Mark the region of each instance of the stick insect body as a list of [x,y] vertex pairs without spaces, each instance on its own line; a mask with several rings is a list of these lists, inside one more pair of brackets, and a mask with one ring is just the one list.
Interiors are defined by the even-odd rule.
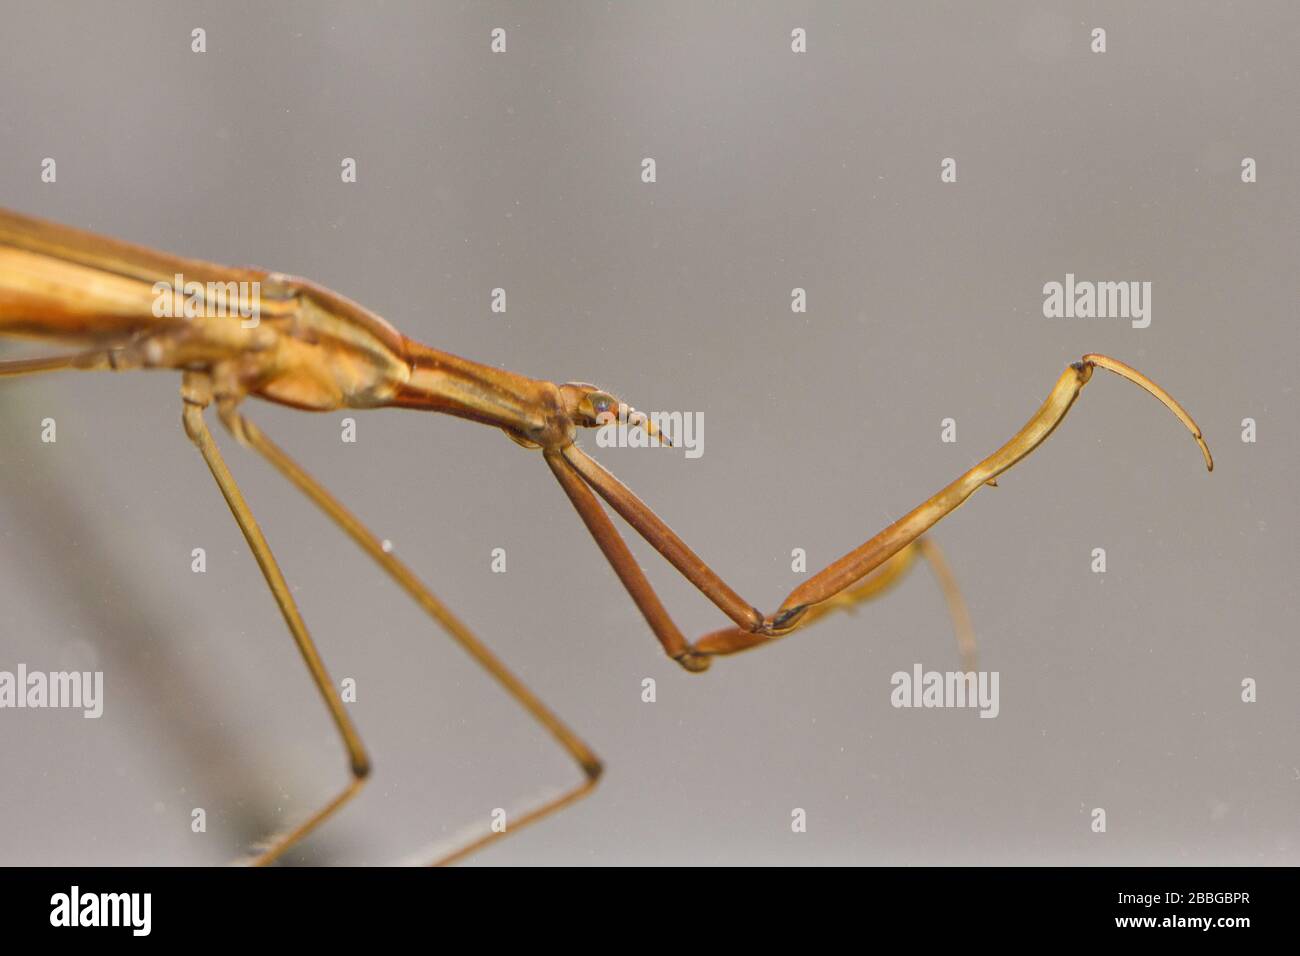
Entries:
[[[362,307],[310,281],[255,269],[236,269],[176,257],[0,209],[0,334],[76,347],[65,355],[0,362],[0,376],[63,370],[172,369],[180,372],[183,430],[203,456],[255,557],[347,749],[351,780],[337,795],[300,824],[274,837],[254,862],[270,864],[353,797],[371,771],[368,755],[301,617],[269,546],[207,427],[204,411],[211,405],[234,438],[260,453],[346,532],[565,749],[583,772],[579,784],[514,819],[509,833],[579,800],[595,786],[603,767],[594,752],[535,695],[347,509],[241,413],[241,403],[250,396],[311,411],[396,407],[441,412],[502,429],[514,442],[539,451],[667,654],[689,672],[705,671],[713,658],[769,644],[833,610],[877,597],[897,581],[919,555],[929,560],[949,601],[965,665],[973,668],[971,628],[949,569],[925,532],[981,488],[1034,450],[1056,428],[1097,368],[1107,369],[1143,387],[1167,406],[1193,434],[1210,469],[1213,461],[1197,425],[1175,400],[1141,373],[1111,358],[1090,354],[1065,369],[1040,408],[1008,443],[904,516],[800,585],[768,616],[743,599],[645,504],[575,443],[576,433],[620,412],[636,424],[639,415],[607,392],[585,383],[554,384],[472,362],[417,343]],[[730,619],[731,624],[691,642],[679,631],[602,505],[602,499]],[[243,282],[260,290],[256,323],[208,307],[192,318],[158,316],[158,289],[180,277],[207,290]],[[468,841],[433,862],[454,862],[504,834],[493,832]]]

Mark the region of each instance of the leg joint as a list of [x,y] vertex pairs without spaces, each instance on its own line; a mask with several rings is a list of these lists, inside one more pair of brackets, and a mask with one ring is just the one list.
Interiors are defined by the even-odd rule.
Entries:
[[780,610],[769,620],[764,621],[761,632],[774,637],[781,636],[795,629],[808,608],[808,604],[802,604]]
[[696,652],[692,647],[672,657],[683,669],[691,673],[702,673],[708,669],[712,660],[711,656]]

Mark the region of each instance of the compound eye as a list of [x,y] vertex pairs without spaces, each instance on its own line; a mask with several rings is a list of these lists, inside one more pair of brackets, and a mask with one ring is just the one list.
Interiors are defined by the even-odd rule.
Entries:
[[605,414],[612,414],[616,409],[617,404],[611,395],[600,392],[595,392],[590,395],[588,400],[593,412],[594,416],[598,417]]

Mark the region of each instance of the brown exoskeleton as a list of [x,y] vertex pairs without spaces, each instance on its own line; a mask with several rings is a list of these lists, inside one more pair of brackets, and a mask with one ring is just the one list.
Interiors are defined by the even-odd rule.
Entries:
[[[579,799],[593,788],[602,770],[598,757],[358,520],[241,413],[245,399],[257,398],[305,410],[404,408],[441,412],[500,428],[519,444],[539,451],[668,655],[689,672],[704,671],[714,658],[769,644],[838,607],[882,593],[919,555],[929,557],[951,602],[968,668],[972,645],[964,611],[942,558],[924,535],[933,525],[1040,445],[1061,421],[1097,368],[1107,369],[1141,386],[1165,404],[1193,434],[1211,470],[1214,464],[1198,427],[1176,401],[1141,373],[1113,359],[1091,353],[1065,369],[1040,408],[1006,444],[904,516],[797,587],[773,613],[765,615],[735,592],[645,504],[574,442],[579,429],[599,426],[610,413],[630,411],[617,398],[589,384],[541,381],[456,357],[411,340],[362,307],[309,281],[253,269],[234,269],[176,257],[0,210],[0,333],[78,346],[71,354],[0,363],[0,376],[66,369],[168,369],[180,372],[184,430],[204,458],[245,536],[349,753],[351,780],[343,790],[301,824],[275,838],[256,862],[271,863],[356,794],[370,770],[370,760],[320,658],[276,561],[207,427],[203,413],[211,405],[234,438],[258,451],[312,500],[387,572],[564,747],[583,771],[582,782],[513,822],[512,831]],[[612,508],[725,614],[732,624],[691,642],[680,633],[598,499]],[[502,834],[492,832],[453,850],[435,862],[456,860]],[[227,299],[255,290],[256,307],[231,311]],[[157,307],[165,292],[170,307]]]

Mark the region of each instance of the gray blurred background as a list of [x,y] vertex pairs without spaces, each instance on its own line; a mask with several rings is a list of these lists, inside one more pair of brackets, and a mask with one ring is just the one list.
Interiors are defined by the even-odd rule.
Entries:
[[[1199,419],[1219,463],[1211,476],[1179,423],[1134,387],[1102,371],[1046,446],[936,528],[973,613],[984,668],[1001,672],[1001,716],[889,706],[893,671],[958,666],[945,603],[923,567],[887,598],[691,677],[668,662],[540,459],[488,428],[417,412],[358,412],[359,442],[340,442],[340,414],[312,415],[252,402],[247,412],[386,539],[606,760],[608,774],[592,798],[474,857],[477,864],[770,863],[1300,863],[1296,608],[1297,7],[1292,3],[669,4],[7,3],[0,44],[0,205],[185,255],[307,275],[375,309],[413,338],[543,379],[596,381],[642,408],[703,412],[705,454],[590,447],[752,603],[771,611],[798,582],[789,553],[806,548],[811,572],[857,545],[1004,442],[1038,406],[1065,364],[1092,350],[1128,360],[1168,388]],[[0,859],[6,863],[219,863],[331,796],[346,779],[342,749],[225,504],[181,428],[177,376],[141,373],[12,379],[0,385],[0,669],[102,668],[106,715],[94,722],[73,711],[0,710]],[[335,677],[358,681],[354,714],[377,768],[362,796],[290,859],[293,863],[393,862],[577,776],[564,754],[307,502],[256,456],[218,434]],[[1044,319],[1041,286],[1065,277],[1153,282],[1153,321]],[[639,540],[632,546],[688,636],[723,626],[723,617]],[[790,313],[793,287],[808,289],[808,314]],[[341,158],[357,159],[359,182],[340,183]],[[958,183],[940,184],[939,163],[957,158]],[[57,444],[38,441],[43,417],[58,420]],[[488,310],[493,287],[507,289],[508,313]],[[939,442],[943,418],[958,420],[958,443]],[[1090,832],[1092,807],[1106,808],[1108,833]],[[1107,53],[1089,52],[1092,28],[1107,29]],[[508,53],[489,52],[494,27],[507,29]],[[1259,182],[1240,182],[1244,156],[1257,159]],[[57,184],[40,182],[42,158],[57,159]],[[192,548],[207,549],[207,574],[190,572]],[[808,30],[808,53],[790,52],[793,28]],[[657,160],[658,183],[640,182],[642,158]],[[191,808],[207,810],[208,832],[191,833]],[[1239,440],[1244,417],[1258,420],[1258,443]],[[1245,677],[1259,681],[1258,703],[1240,702]],[[1094,547],[1107,549],[1108,573],[1090,572]],[[489,571],[495,547],[507,549],[508,573]],[[790,832],[794,807],[808,811],[808,832]],[[190,52],[193,28],[206,29],[208,52]],[[643,678],[657,680],[657,703],[641,702]]]

